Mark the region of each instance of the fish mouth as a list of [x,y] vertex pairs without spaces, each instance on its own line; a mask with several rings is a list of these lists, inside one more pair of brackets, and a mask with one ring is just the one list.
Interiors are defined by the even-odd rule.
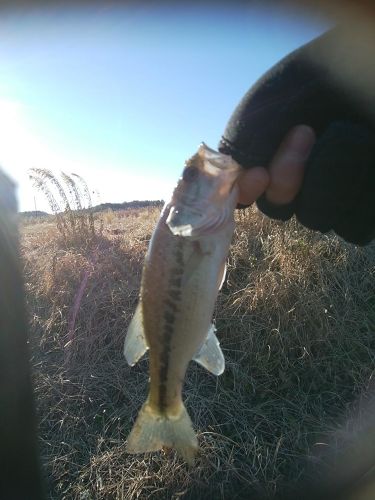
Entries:
[[[196,230],[199,225],[199,220],[202,220],[204,217],[204,213],[203,211],[191,206],[190,207],[185,205],[186,206],[171,206],[169,212],[166,222],[167,225],[171,231],[175,236],[191,237]],[[195,224],[192,222],[195,221]]]
[[222,227],[232,219],[238,192],[238,188],[234,185],[230,196],[232,200],[219,209],[205,202],[204,206],[197,207],[185,205],[183,206],[171,206],[166,221],[168,227],[175,236],[194,237],[212,234]]
[[166,220],[166,224],[174,235],[188,237],[200,236],[213,233],[233,218],[233,213],[237,200],[238,190],[236,182],[241,169],[240,165],[230,156],[216,151],[201,143],[197,153],[188,160],[182,175],[175,189],[168,207],[169,211]]

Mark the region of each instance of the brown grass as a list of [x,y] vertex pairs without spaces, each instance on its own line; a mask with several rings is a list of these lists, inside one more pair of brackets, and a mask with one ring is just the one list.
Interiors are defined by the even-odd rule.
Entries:
[[125,451],[126,438],[147,391],[147,358],[130,370],[122,355],[124,336],[136,304],[143,258],[158,214],[156,209],[141,209],[105,215],[102,235],[89,248],[60,246],[55,227],[47,222],[23,228],[24,259],[31,324],[32,359],[40,422],[40,441],[49,499],[226,499],[287,497],[328,461],[345,447],[353,428],[369,424],[368,415],[364,410],[369,399],[374,367],[375,327],[374,275],[375,247],[359,248],[344,243],[334,236],[322,236],[303,229],[293,221],[287,224],[272,222],[250,208],[237,215],[237,227],[229,259],[228,276],[217,303],[216,322],[227,365],[224,375],[217,379],[192,362],[186,381],[184,397],[199,437],[201,449],[195,468],[190,469],[172,453],[130,457]]

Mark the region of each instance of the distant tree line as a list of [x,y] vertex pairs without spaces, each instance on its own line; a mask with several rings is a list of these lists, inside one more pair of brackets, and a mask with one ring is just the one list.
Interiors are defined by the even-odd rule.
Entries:
[[[115,211],[135,208],[156,207],[161,207],[165,204],[163,200],[135,200],[130,202],[116,203],[104,203],[94,206],[89,209],[82,209],[85,210],[89,210],[95,213],[107,210],[111,210]],[[46,212],[37,210],[38,211],[27,211],[19,212],[19,216],[27,218],[32,217],[45,217],[51,215]]]
[[112,211],[136,208],[157,207],[161,207],[165,204],[163,200],[132,200],[134,201],[119,203],[103,203],[96,206],[92,207],[92,212],[98,212],[111,209]]

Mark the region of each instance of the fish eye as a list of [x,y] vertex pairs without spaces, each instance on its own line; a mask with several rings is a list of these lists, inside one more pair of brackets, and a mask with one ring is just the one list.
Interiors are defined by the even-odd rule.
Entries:
[[193,181],[198,178],[199,172],[198,168],[193,166],[189,166],[184,169],[182,175],[183,180],[189,182]]

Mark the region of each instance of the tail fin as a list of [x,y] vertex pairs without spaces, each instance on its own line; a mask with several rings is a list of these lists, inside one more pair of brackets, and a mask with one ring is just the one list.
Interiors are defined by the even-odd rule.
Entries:
[[183,459],[191,465],[193,465],[195,455],[198,449],[198,442],[192,426],[192,422],[183,404],[179,416],[169,416],[160,414],[154,411],[146,401],[141,409],[133,428],[128,438],[127,449],[128,453],[142,453],[159,450],[164,447],[173,448],[181,455]]

